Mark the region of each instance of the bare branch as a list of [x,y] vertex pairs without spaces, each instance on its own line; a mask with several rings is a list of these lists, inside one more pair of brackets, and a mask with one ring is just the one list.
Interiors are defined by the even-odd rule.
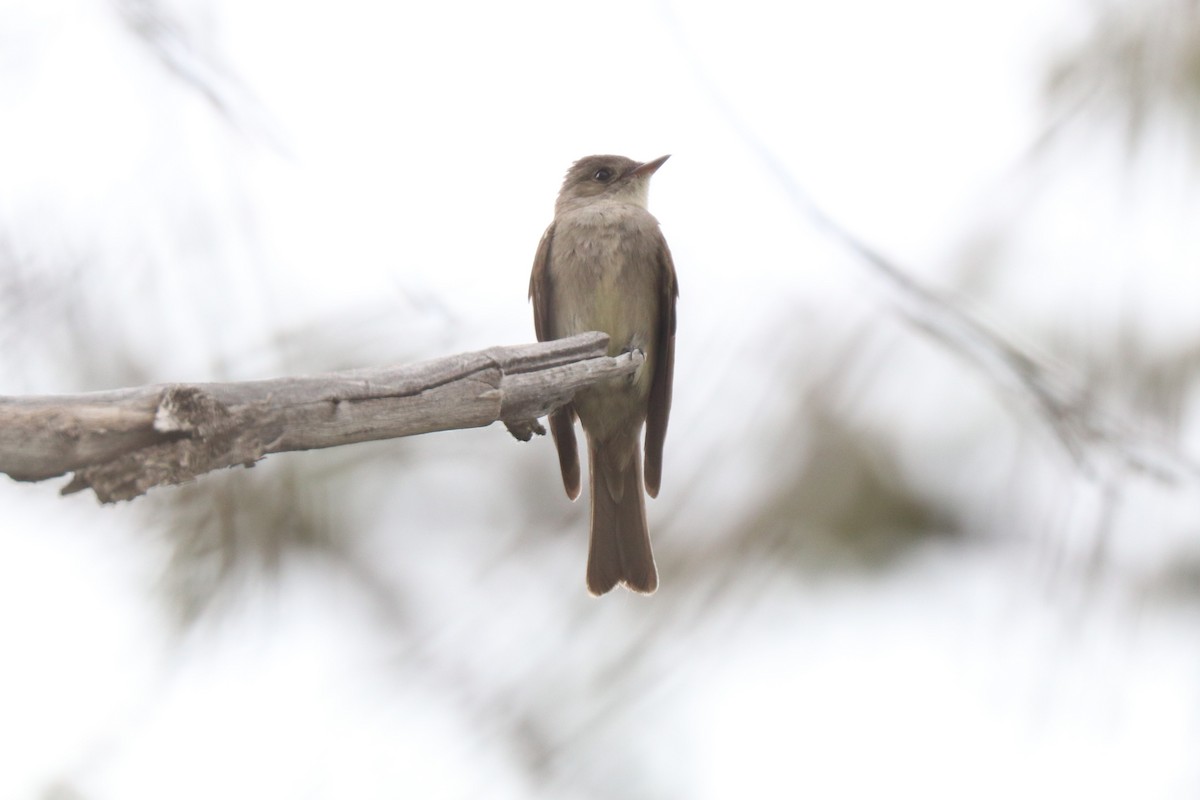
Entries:
[[249,466],[269,453],[314,449],[451,429],[479,427],[503,420],[517,438],[527,440],[541,428],[535,420],[569,401],[579,389],[607,379],[634,374],[644,359],[639,351],[608,358],[608,336],[595,332],[551,342],[493,348],[400,367],[367,368],[305,377],[288,377],[249,382],[157,385],[68,396],[0,397],[0,471],[17,480],[37,481],[75,472],[64,493],[92,488],[102,503],[134,498],[156,485],[178,484],[215,469],[243,464]]

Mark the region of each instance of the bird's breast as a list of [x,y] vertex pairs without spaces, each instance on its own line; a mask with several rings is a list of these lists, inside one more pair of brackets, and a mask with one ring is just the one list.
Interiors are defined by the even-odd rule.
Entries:
[[648,350],[657,327],[660,235],[657,222],[646,210],[635,206],[600,205],[574,211],[556,221],[550,267],[559,337],[591,330],[601,330],[610,336],[609,352],[613,355],[632,348]]

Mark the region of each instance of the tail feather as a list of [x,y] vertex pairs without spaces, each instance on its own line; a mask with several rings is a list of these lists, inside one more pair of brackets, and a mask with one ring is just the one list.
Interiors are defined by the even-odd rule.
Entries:
[[642,481],[642,470],[636,437],[631,443],[613,442],[596,443],[588,436],[589,485],[591,508],[590,538],[587,580],[589,592],[598,596],[608,592],[619,582],[639,593],[653,593],[657,587],[657,574],[651,548],[646,518]]

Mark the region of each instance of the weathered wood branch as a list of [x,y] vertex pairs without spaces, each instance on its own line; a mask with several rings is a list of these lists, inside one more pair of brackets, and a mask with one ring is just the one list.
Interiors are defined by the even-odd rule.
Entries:
[[404,366],[359,369],[312,376],[229,383],[167,384],[64,396],[0,397],[0,471],[20,481],[39,481],[74,472],[64,494],[91,488],[103,503],[131,499],[158,485],[177,484],[222,467],[251,464],[271,453],[312,449],[453,429],[479,427],[503,420],[516,437],[527,441],[534,432],[545,433],[536,420],[570,400],[578,390],[601,381],[635,373],[643,361],[639,352],[607,357],[608,336],[589,333],[551,342],[493,348]]

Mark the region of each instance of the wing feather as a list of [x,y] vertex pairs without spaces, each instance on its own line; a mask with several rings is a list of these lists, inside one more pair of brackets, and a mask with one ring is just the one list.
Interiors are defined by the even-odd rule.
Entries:
[[679,292],[672,256],[664,238],[660,235],[658,252],[659,290],[659,327],[655,344],[654,373],[648,404],[645,440],[644,480],[647,492],[655,498],[660,488],[663,450],[671,404],[676,326],[676,302]]
[[[558,338],[553,328],[552,277],[549,266],[551,261],[554,225],[550,224],[539,243],[530,279],[529,295],[533,303],[535,331],[538,342]],[[581,489],[580,465],[574,423],[576,417],[573,405],[567,404],[550,414],[549,420],[551,433],[558,453],[564,488],[568,497],[573,500],[578,497]]]

